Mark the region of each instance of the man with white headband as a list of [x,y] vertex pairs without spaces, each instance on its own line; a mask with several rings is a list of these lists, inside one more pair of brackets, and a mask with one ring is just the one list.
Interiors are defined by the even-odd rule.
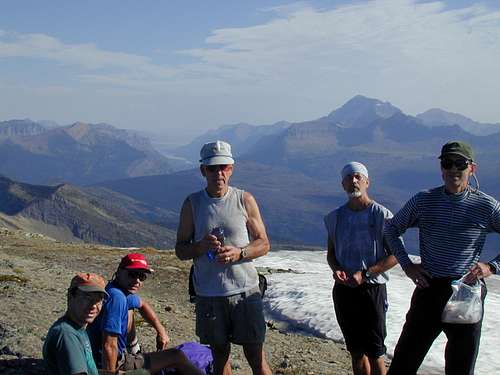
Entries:
[[397,263],[396,258],[388,252],[383,240],[384,222],[393,215],[389,210],[371,199],[367,192],[370,182],[367,168],[361,163],[352,161],[341,170],[342,185],[348,197],[347,203],[329,213],[324,219],[328,235],[328,245],[327,260],[332,270],[335,282],[332,293],[336,316],[344,337],[347,349],[351,355],[354,375],[386,374],[384,359],[386,348],[384,342],[386,331],[387,294],[385,284],[388,280],[387,270]]

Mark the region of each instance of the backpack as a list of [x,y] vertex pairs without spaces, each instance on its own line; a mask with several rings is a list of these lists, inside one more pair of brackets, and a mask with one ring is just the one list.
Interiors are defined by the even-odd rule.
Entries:
[[[211,350],[208,346],[200,344],[196,342],[187,342],[175,347],[176,349],[180,349],[194,366],[201,370],[204,374],[209,375],[213,375],[213,358]],[[163,375],[169,375],[179,373],[174,369],[170,369],[166,370],[163,370]]]
[[[194,265],[192,265],[190,269],[189,280],[188,290],[190,298],[190,302],[194,303],[195,302],[196,292],[194,286]],[[267,290],[268,286],[267,280],[265,276],[263,274],[259,273],[258,272],[259,284],[259,289],[261,293],[261,297],[263,298],[266,290]]]

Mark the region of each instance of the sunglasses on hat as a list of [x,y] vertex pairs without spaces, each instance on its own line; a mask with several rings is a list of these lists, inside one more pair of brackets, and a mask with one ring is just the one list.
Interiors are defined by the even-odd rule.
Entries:
[[467,167],[472,163],[468,160],[463,158],[455,159],[455,160],[443,158],[440,163],[442,168],[446,170],[448,170],[455,166],[457,170],[463,171],[463,170],[467,169]]

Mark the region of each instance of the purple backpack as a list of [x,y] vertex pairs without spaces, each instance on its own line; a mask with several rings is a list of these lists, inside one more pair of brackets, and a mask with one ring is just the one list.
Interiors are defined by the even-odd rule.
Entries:
[[[204,345],[194,342],[186,342],[174,348],[180,349],[183,352],[193,365],[202,370],[205,374],[209,375],[213,375],[213,358],[211,350],[208,346]],[[176,374],[177,372],[174,370],[163,370],[164,375]]]

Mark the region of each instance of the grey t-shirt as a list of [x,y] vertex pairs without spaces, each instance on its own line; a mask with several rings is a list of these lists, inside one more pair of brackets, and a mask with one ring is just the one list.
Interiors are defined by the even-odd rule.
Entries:
[[[393,216],[391,212],[385,207],[373,201],[367,208],[361,211],[352,211],[346,204],[334,210],[324,217],[325,225],[329,236],[334,243],[336,259],[340,266],[349,273],[353,273],[361,270],[367,269],[384,257],[388,255],[383,242],[383,232],[385,221]],[[388,277],[387,273],[382,273],[368,280],[369,283],[377,283],[381,284],[388,281]]]
[[368,208],[361,211],[356,211],[346,208],[343,212],[342,218],[337,220],[337,230],[338,240],[342,244],[335,253],[337,261],[344,270],[349,273],[353,273],[362,269],[366,269],[376,261],[373,250],[373,242],[369,230],[369,221],[370,209]]

